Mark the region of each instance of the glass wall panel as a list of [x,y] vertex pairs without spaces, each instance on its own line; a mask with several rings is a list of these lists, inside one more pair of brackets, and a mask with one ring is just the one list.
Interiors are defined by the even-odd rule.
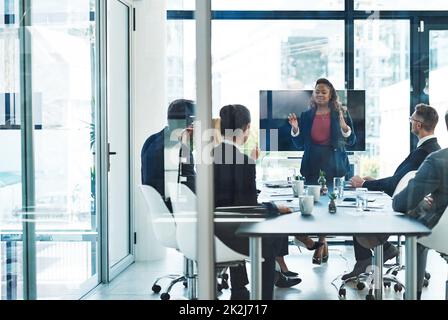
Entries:
[[439,122],[436,128],[435,133],[442,148],[448,147],[448,137],[446,133],[446,127],[444,119],[448,104],[448,98],[446,94],[446,80],[448,76],[448,30],[430,30],[429,35],[429,82],[424,90],[426,94],[429,94],[429,99],[430,105],[434,107],[438,112],[439,116]]
[[336,88],[344,88],[344,26],[342,21],[317,21],[313,20],[301,21],[256,21],[214,20],[212,31],[213,81],[213,106],[214,114],[218,115],[219,108],[226,104],[233,103],[240,103],[249,107],[254,118],[252,123],[257,125],[259,109],[259,91],[267,89],[312,89],[317,79],[321,77],[327,77],[333,82]]
[[166,8],[169,10],[195,10],[195,0],[166,0]]
[[448,1],[440,0],[424,0],[426,1],[419,0],[379,0],[355,0],[354,6],[355,10],[419,10],[448,10]]
[[0,299],[13,300],[23,298],[22,259],[22,223],[20,214],[22,205],[21,141],[20,118],[20,78],[19,55],[20,48],[19,44],[18,9],[18,0],[8,0],[0,2],[0,152],[1,156],[0,165]]
[[[344,89],[344,26],[342,21],[265,21],[213,20],[212,25],[213,88],[213,115],[218,116],[220,107],[226,104],[238,102],[247,105],[256,116],[259,111],[259,90],[270,88],[277,89],[311,89],[318,77],[328,77],[338,89]],[[179,97],[191,98],[195,96],[195,47],[191,44],[195,43],[194,21],[184,20],[169,20],[167,36],[167,65],[168,73],[167,88],[168,102]]]
[[409,138],[410,126],[408,118],[410,114],[410,27],[408,20],[358,20],[354,24],[355,40],[354,62],[355,70],[354,89],[366,90],[366,153],[361,157],[360,168],[361,176],[382,177],[391,175],[397,167],[407,156],[409,152]]
[[[164,52],[166,56],[165,65],[165,88],[163,97],[167,97],[162,105],[153,106],[152,110],[161,110],[162,114],[158,114],[160,124],[163,128],[154,127],[146,139],[141,152],[142,176],[142,184],[151,186],[155,189],[145,188],[141,190],[148,205],[149,220],[152,226],[154,233],[160,244],[168,250],[168,255],[182,259],[183,252],[192,260],[183,264],[187,277],[188,288],[192,288],[193,260],[197,260],[199,266],[204,257],[203,251],[189,250],[198,246],[198,235],[204,235],[204,232],[198,232],[196,198],[199,191],[196,182],[196,175],[198,171],[203,169],[199,167],[202,158],[201,141],[195,141],[194,137],[201,136],[206,130],[196,117],[196,53],[196,32],[195,28],[196,20],[166,20]],[[182,266],[173,264],[159,275],[163,276],[169,273],[180,273]],[[186,241],[176,241],[179,245],[179,250],[175,250],[170,244],[175,237]],[[190,300],[192,291],[187,289],[186,295]],[[161,205],[160,199],[163,199],[166,206]],[[176,219],[175,224],[172,216]]]
[[[325,21],[308,20],[304,21],[269,21],[213,20],[212,25],[212,70],[213,118],[219,117],[219,109],[226,104],[237,103],[245,105],[250,109],[252,118],[251,136],[244,149],[250,154],[258,142],[260,90],[273,89],[312,89],[317,79],[321,77],[328,77],[338,89],[344,89],[344,21],[329,20]],[[167,94],[170,100],[179,97],[195,97],[195,53],[193,44],[195,40],[194,21],[168,20],[167,63],[168,71]],[[270,174],[275,175],[275,170],[269,170]]]
[[170,102],[176,99],[183,98],[195,100],[196,94],[196,73],[195,60],[196,54],[195,43],[196,39],[195,28],[195,20],[168,20],[166,34],[166,63],[167,73],[166,80],[167,98],[166,105],[168,106]]
[[[212,0],[212,10],[344,10],[344,0],[320,0],[314,1],[292,0],[278,0],[274,1],[270,0]],[[167,8],[171,10],[195,10],[195,0],[167,0]]]
[[[251,113],[251,135],[245,145],[245,151],[249,156],[256,149],[259,138],[260,90],[312,89],[317,79],[323,77],[330,79],[337,89],[344,89],[344,28],[343,21],[318,21],[314,20],[290,21],[243,21],[215,20],[212,25],[213,87],[213,116],[218,118],[220,109],[223,105],[237,103],[248,107]],[[284,176],[283,168],[276,165],[265,172],[270,174],[264,178],[275,179]],[[269,165],[270,161],[263,163]]]
[[95,41],[94,0],[33,0],[31,4],[31,21],[32,25],[29,29],[32,41],[32,86],[35,129],[34,136],[36,191],[36,216],[37,296],[41,299],[59,299],[79,297],[87,280],[97,274],[97,219],[95,207],[95,130],[95,77],[94,73]]

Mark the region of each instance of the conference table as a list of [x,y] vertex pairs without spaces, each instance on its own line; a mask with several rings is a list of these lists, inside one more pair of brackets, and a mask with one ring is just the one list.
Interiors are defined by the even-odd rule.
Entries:
[[[261,237],[273,237],[293,235],[327,236],[380,236],[385,234],[392,235],[400,235],[406,237],[405,248],[405,288],[407,300],[416,300],[416,270],[417,260],[416,255],[417,237],[430,234],[431,230],[414,219],[403,214],[393,211],[391,198],[382,192],[368,192],[369,203],[367,211],[360,211],[356,208],[356,204],[348,201],[337,201],[337,212],[332,214],[328,210],[329,197],[323,196],[315,203],[311,216],[305,216],[297,212],[286,214],[256,222],[243,223],[235,234],[249,238],[251,270],[250,294],[251,300],[261,300],[261,273],[262,256],[261,247]],[[284,204],[294,208],[298,208],[298,198],[293,197],[292,188],[274,189],[263,187],[258,201],[273,201],[279,204]],[[374,299],[382,299],[383,271],[383,246],[379,245],[374,248]],[[355,193],[345,192],[344,197],[353,197]]]

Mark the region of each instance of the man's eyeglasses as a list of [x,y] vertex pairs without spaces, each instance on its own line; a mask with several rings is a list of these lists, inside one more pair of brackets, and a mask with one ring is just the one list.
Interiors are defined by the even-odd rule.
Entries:
[[411,116],[410,118],[409,116],[409,120],[410,122],[414,121],[419,122],[423,124],[425,122],[415,119]]

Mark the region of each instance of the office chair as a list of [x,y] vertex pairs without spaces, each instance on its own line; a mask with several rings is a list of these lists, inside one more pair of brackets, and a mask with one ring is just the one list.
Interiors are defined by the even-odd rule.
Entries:
[[[147,204],[151,217],[154,234],[161,245],[167,248],[179,249],[176,236],[176,226],[174,218],[166,206],[161,196],[153,187],[146,185],[140,185],[143,194]],[[189,261],[184,261],[184,275],[171,274],[160,277],[156,279],[152,286],[152,291],[158,294],[161,290],[161,286],[158,284],[161,279],[167,278],[172,279],[164,292],[160,296],[163,301],[169,299],[169,292],[176,283],[183,282],[185,287],[187,279],[185,275],[189,270]]]
[[[398,235],[397,243],[398,255],[396,258],[396,263],[390,264],[384,264],[385,267],[388,268],[383,277],[383,283],[385,287],[391,287],[391,284],[394,283],[394,292],[401,292],[404,288],[404,284],[396,278],[398,272],[405,269],[405,267],[402,263],[402,236]],[[367,283],[369,287],[369,293],[365,298],[369,300],[374,299],[373,293],[373,272],[367,272],[361,274],[357,277],[346,279],[339,288],[339,296],[344,298],[346,293],[345,286],[346,282],[357,281],[356,286],[358,290],[363,290],[366,286]],[[416,171],[410,171],[402,177],[397,185],[392,197],[393,197],[404,189],[408,185],[409,181],[415,177]],[[425,286],[427,286],[427,279],[425,279]]]
[[[173,212],[177,227],[176,232],[180,251],[189,259],[197,262],[197,231],[196,195],[184,184],[178,184],[177,195],[170,195],[173,207]],[[227,280],[228,276],[224,273],[227,268],[244,264],[250,258],[231,249],[215,236],[214,238],[215,244],[215,268],[216,276],[222,279],[222,283],[217,286],[218,291],[228,288]]]
[[[339,287],[338,293],[340,298],[345,298],[346,294],[346,290],[345,287],[347,283],[351,282],[356,281],[356,288],[359,290],[363,290],[367,286],[369,289],[368,293],[366,296],[366,300],[374,300],[375,298],[373,293],[374,287],[374,269],[372,268],[371,270],[367,270],[366,272],[361,274],[356,277],[349,278],[345,280],[344,279]],[[394,292],[400,292],[406,287],[394,274],[387,273],[383,275],[383,283],[385,287],[390,287],[393,282],[394,284]]]
[[[397,248],[399,253],[396,259],[396,263],[392,264],[384,264],[388,268],[385,274],[391,274],[396,276],[399,271],[405,270],[405,266],[402,263],[402,236],[399,235],[397,241]],[[409,181],[415,177],[417,170],[413,171],[409,171],[405,176],[404,175],[398,184],[393,194],[392,198],[404,189],[408,185]],[[427,287],[429,283],[428,281],[430,278],[430,274],[426,271],[423,286]],[[388,284],[386,281],[385,285],[388,286]]]
[[[386,274],[391,274],[396,276],[400,270],[405,270],[405,266],[402,263],[402,236],[398,235],[397,239],[397,243],[398,255],[396,258],[396,263],[392,264],[385,264],[385,267],[389,268],[387,269]],[[407,186],[410,180],[414,178],[417,171],[415,169],[414,171],[410,171],[403,176],[397,185],[393,194],[392,199]]]
[[[417,240],[418,243],[428,248],[436,251],[448,262],[448,243],[446,240],[446,235],[448,231],[448,206],[444,212],[442,216],[436,225],[432,230],[432,233],[426,237],[422,237]],[[446,288],[445,299],[448,300],[448,279],[446,282]]]

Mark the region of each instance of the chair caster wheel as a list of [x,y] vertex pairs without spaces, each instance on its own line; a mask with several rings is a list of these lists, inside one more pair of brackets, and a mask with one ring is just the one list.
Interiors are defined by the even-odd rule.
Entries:
[[365,284],[362,282],[358,282],[356,286],[358,290],[363,290],[365,288]]
[[152,287],[152,291],[155,293],[159,293],[161,290],[161,286],[154,284]]
[[346,296],[346,289],[342,288],[339,290],[339,295],[341,298],[345,298]]
[[392,275],[397,276],[398,272],[398,270],[397,272],[396,270],[392,272]]
[[388,282],[384,282],[384,287],[386,288],[390,288],[391,286],[391,282],[387,281]]
[[427,272],[425,272],[425,277],[424,275],[425,279],[429,280],[431,278],[431,274]]
[[394,287],[394,291],[397,292],[401,292],[403,288],[400,284],[395,284]]
[[375,298],[373,294],[370,294],[366,295],[366,300],[375,300]]
[[423,281],[423,285],[424,287],[428,287],[429,283],[428,279],[425,278]]
[[227,281],[223,279],[221,283],[222,288],[225,289],[229,289],[229,285]]
[[188,285],[187,281],[183,281],[183,285],[186,289],[188,286]]
[[170,299],[170,295],[167,293],[162,293],[160,296],[161,300],[168,300]]

